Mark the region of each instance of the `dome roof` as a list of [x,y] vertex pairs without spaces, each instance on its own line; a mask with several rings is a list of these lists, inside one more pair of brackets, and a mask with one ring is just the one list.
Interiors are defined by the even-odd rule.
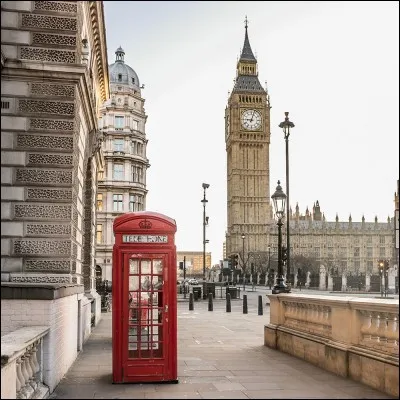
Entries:
[[125,52],[120,46],[115,52],[116,56],[115,62],[109,66],[110,82],[112,84],[120,84],[128,86],[139,90],[140,88],[139,78],[134,70],[124,62],[124,58]]

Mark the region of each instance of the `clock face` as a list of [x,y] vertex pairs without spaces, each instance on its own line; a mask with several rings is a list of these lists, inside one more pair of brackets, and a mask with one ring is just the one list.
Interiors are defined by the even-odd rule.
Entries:
[[243,112],[241,118],[241,122],[243,127],[247,130],[256,130],[260,129],[262,120],[261,115],[257,110],[254,110],[250,109]]

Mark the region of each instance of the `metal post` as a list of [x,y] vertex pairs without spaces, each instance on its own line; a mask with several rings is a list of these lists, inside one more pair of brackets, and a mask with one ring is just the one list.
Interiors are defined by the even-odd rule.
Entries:
[[290,213],[289,207],[290,209],[289,192],[289,164],[288,145],[289,147],[288,140],[289,134],[285,136],[286,146],[286,197],[287,195],[286,204],[286,223],[287,255],[286,263],[287,271],[287,283],[290,287],[291,284],[290,273],[290,234],[289,230],[290,224]]
[[208,201],[206,198],[206,190],[209,186],[209,184],[204,183],[202,184],[203,190],[203,198],[201,201],[203,204],[203,299],[207,299],[206,288],[206,241],[206,226],[207,222],[206,215],[206,204]]
[[208,293],[208,311],[213,311],[213,295],[210,291],[210,293]]
[[278,126],[283,129],[286,145],[286,199],[287,203],[286,204],[287,224],[286,228],[287,232],[286,231],[287,247],[287,258],[286,262],[287,268],[287,274],[289,285],[289,289],[291,284],[290,277],[290,230],[289,232],[290,224],[290,210],[289,187],[289,146],[288,141],[290,134],[290,128],[293,128],[295,126],[294,123],[289,120],[289,112],[285,112],[285,121],[281,122]]
[[263,308],[262,299],[262,295],[259,295],[258,298],[258,315],[263,315]]
[[226,312],[231,312],[231,296],[229,292],[227,292],[226,297]]
[[273,294],[275,294],[287,292],[287,288],[285,284],[284,283],[283,273],[282,256],[282,227],[283,223],[281,218],[279,218],[277,223],[278,227],[278,275],[277,282],[272,291]]
[[189,311],[193,311],[194,309],[194,297],[193,293],[190,293],[189,296]]
[[186,276],[186,256],[184,256],[183,265],[183,271],[184,283],[183,287],[184,285],[183,291],[184,289],[184,299],[186,299],[186,281],[185,283]]
[[243,314],[247,314],[248,312],[247,296],[247,294],[244,294],[243,297]]
[[243,278],[243,291],[245,291],[246,273],[245,265],[245,261],[244,256],[245,258],[244,252],[245,240],[245,236],[246,235],[242,234],[242,254]]

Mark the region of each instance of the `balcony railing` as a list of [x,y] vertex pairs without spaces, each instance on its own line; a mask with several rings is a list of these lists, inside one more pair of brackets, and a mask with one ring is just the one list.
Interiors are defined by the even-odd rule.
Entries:
[[[398,300],[352,297],[294,294],[269,295],[271,315],[270,324],[265,326],[265,345],[279,349],[307,360],[325,369],[343,376],[347,376],[394,396],[398,396],[399,338],[399,305]],[[392,375],[398,379],[391,379]]]
[[46,326],[32,326],[19,329],[1,337],[1,378],[2,382],[1,389],[1,398],[20,399],[38,399],[47,398],[49,393],[49,389],[43,382],[43,341],[45,340],[50,328]]

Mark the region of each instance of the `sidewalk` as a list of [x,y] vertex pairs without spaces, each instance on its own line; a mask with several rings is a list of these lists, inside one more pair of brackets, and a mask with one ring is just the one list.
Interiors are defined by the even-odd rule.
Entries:
[[214,303],[214,311],[208,311],[208,300],[195,301],[193,311],[188,311],[188,301],[178,302],[178,384],[160,383],[112,385],[111,313],[103,313],[101,322],[96,327],[73,365],[50,397],[52,399],[115,399],[119,398],[150,399],[260,399],[272,398],[363,399],[388,399],[393,398],[364,385],[339,377],[289,355],[263,346],[263,328],[269,321],[269,307],[264,307],[264,315],[259,316],[257,312],[257,296],[248,297],[248,315],[242,312],[242,300],[232,300],[232,313],[226,313],[225,302],[219,301]]

